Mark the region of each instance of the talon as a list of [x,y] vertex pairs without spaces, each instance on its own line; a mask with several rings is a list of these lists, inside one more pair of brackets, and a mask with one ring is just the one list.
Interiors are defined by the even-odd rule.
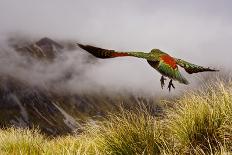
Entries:
[[161,82],[161,87],[163,90],[163,86],[164,88],[166,78],[163,76],[162,75],[160,80]]
[[175,88],[172,82],[172,79],[171,79],[168,86],[169,92],[171,91],[171,87],[175,89]]

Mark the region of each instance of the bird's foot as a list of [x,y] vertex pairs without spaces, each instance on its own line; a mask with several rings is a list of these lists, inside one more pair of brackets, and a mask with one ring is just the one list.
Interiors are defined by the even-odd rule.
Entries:
[[161,87],[163,90],[163,86],[164,88],[166,78],[163,77],[165,76],[161,76],[160,83],[161,81]]
[[175,88],[172,82],[172,79],[171,79],[168,86],[169,91],[170,93],[172,87],[173,88],[175,89]]

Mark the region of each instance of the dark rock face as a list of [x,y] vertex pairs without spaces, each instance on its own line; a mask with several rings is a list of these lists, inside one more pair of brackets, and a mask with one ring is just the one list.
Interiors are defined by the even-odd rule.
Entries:
[[72,132],[75,128],[80,127],[78,123],[72,116],[67,117],[61,109],[56,105],[59,101],[51,94],[48,91],[42,90],[38,88],[32,87],[15,79],[8,77],[7,80],[1,80],[0,87],[0,127],[4,127],[14,125],[21,127],[38,127],[45,133],[52,135],[63,134],[67,133]]

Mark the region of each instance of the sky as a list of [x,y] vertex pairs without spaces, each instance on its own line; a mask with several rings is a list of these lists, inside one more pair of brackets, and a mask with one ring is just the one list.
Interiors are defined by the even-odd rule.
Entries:
[[[205,66],[209,66],[222,70],[231,68],[232,30],[232,0],[169,0],[165,1],[159,0],[97,0],[99,1],[84,0],[0,0],[0,41],[18,34],[29,36],[29,38],[40,38],[46,36],[56,40],[68,40],[85,44],[89,44],[110,49],[130,51],[141,51],[148,52],[154,48],[160,49],[175,57],[181,58],[194,63]],[[151,68],[145,60],[133,58],[117,58],[113,59],[100,61],[97,65],[90,67],[85,74],[86,80],[81,81],[83,87],[90,89],[96,88],[95,86],[111,88],[119,92],[124,89],[139,92],[163,92],[160,88],[159,80],[161,75]],[[190,81],[198,80],[200,75],[196,74],[191,76],[184,74]],[[67,62],[71,62],[75,65],[80,65],[74,61],[72,56],[68,56]],[[71,86],[79,80],[74,78],[70,83]],[[85,52],[77,49],[76,53]],[[177,82],[175,87],[181,87]],[[184,87],[188,89],[192,85]],[[74,85],[76,88],[81,86]],[[58,71],[60,67],[56,67]],[[55,65],[62,65],[58,63]]]

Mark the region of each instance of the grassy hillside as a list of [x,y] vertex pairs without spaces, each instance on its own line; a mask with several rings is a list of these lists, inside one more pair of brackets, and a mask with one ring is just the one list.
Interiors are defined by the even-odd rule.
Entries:
[[83,127],[83,132],[78,134],[53,138],[49,138],[39,133],[37,129],[31,130],[25,129],[9,128],[4,130],[0,130],[0,154],[133,154],[210,154],[232,154],[232,83],[225,83],[219,82],[216,84],[207,86],[199,90],[187,93],[178,99],[166,101],[160,101],[166,108],[163,115],[155,116],[152,110],[152,106],[148,107],[141,103],[135,103],[135,107],[131,110],[121,108],[120,112],[110,113],[102,120],[90,122]]

